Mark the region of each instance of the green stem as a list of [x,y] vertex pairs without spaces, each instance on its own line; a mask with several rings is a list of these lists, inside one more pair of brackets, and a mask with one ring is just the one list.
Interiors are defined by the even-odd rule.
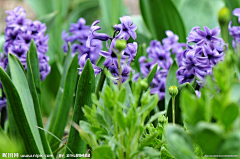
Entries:
[[118,80],[119,86],[119,91],[121,88],[121,72],[122,74],[121,70],[122,72],[121,67],[121,56],[118,60],[119,66],[119,82]]
[[105,68],[103,68],[103,71],[102,71],[99,79],[98,82],[95,94],[96,94],[98,100],[100,97],[99,91],[100,92],[101,92],[103,87],[104,83],[106,77],[104,71]]
[[173,125],[175,125],[175,97],[172,97],[172,113]]
[[227,44],[228,42],[228,25],[227,24],[219,26],[221,27],[221,34],[223,39]]

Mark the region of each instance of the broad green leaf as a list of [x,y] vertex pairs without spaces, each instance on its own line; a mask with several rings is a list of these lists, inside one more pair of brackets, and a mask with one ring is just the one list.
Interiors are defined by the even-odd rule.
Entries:
[[217,154],[217,150],[219,149],[221,142],[222,144],[223,139],[223,135],[224,131],[221,128],[221,127],[216,124],[204,122],[199,122],[196,126],[195,130],[195,134],[196,142],[201,148],[205,154]]
[[93,154],[93,159],[113,159],[115,158],[112,149],[111,151],[111,147],[106,145],[103,145],[99,146],[93,149],[92,152],[93,150],[92,156]]
[[[91,107],[92,103],[91,96],[91,94],[95,92],[95,76],[93,68],[91,63],[89,59],[88,59],[85,65],[78,82],[77,90],[75,99],[75,103],[73,112],[73,116],[72,121],[79,124],[80,120],[86,120],[83,113],[82,108],[86,105]],[[81,138],[79,135],[79,133],[73,126],[72,128],[71,126],[67,144],[67,145],[74,153],[75,154],[80,154],[85,153],[86,144],[85,143]],[[65,154],[65,156],[70,153],[69,150],[66,149]]]
[[226,137],[224,141],[221,145],[219,149],[217,154],[222,155],[239,155],[240,153],[240,132],[238,131],[234,131],[232,132],[226,136]]
[[[195,95],[195,91],[193,87],[189,83],[185,83],[181,85],[178,88],[178,93],[175,98],[175,122],[178,124],[183,125],[183,121],[181,120],[183,120],[181,116],[181,112],[180,103],[182,91],[183,89],[187,89],[191,94]],[[169,101],[167,109],[167,113],[168,121],[171,122],[172,122],[172,96],[170,100],[171,101]],[[191,105],[190,101],[189,103],[186,107],[192,106]]]
[[170,0],[140,0],[139,3],[140,3],[140,7],[141,13],[146,24],[149,30],[152,34],[152,37],[155,39],[161,40],[166,37],[165,30],[169,30],[173,31],[173,33],[178,35],[179,37],[180,42],[185,42],[186,40],[186,36],[185,27],[181,17],[172,1]]
[[[75,92],[76,82],[77,84],[78,70],[78,54],[76,54],[73,59],[68,69],[64,86],[63,93],[59,110],[57,113],[57,115],[52,131],[52,133],[57,136],[55,137],[62,138],[64,131],[65,127],[67,123],[70,109],[73,103],[73,96]],[[49,144],[51,145],[52,151],[56,150],[58,148],[59,144],[55,144],[56,143],[58,142],[54,137],[50,136],[49,139]],[[54,144],[56,145],[54,146],[53,146]]]
[[9,61],[11,75],[13,82],[12,82],[8,76],[2,68],[0,68],[0,76],[4,89],[5,94],[6,92],[7,100],[7,101],[11,104],[7,105],[13,114],[13,117],[19,131],[20,135],[23,140],[26,151],[30,154],[43,154],[45,153],[43,147],[40,135],[38,129],[34,126],[38,126],[36,119],[34,107],[33,102],[27,81],[27,80],[23,71],[17,60],[16,59],[18,58],[11,54],[10,53],[8,57]]
[[29,49],[30,52],[29,57],[30,62],[31,60],[30,64],[32,69],[33,78],[35,86],[39,101],[40,104],[41,100],[41,83],[39,69],[39,63],[37,51],[36,44],[35,46],[34,40],[31,40],[31,43]]
[[[172,1],[175,3],[178,10],[181,16],[186,29],[186,33],[189,34],[189,33],[193,27],[198,26],[202,28],[203,26],[207,26],[211,29],[212,29],[219,26],[218,21],[218,13],[223,6],[224,6],[224,2],[221,0],[174,0]],[[226,0],[229,1],[233,1],[231,0]],[[234,1],[236,0],[232,0]]]
[[170,68],[168,73],[166,82],[165,91],[165,110],[169,109],[168,108],[168,105],[171,98],[171,95],[169,94],[169,90],[168,92],[169,87],[174,85],[178,87],[179,85],[179,83],[177,79],[176,73],[178,69],[178,66],[176,61],[174,59],[173,63]]
[[239,114],[239,105],[234,103],[230,103],[232,104],[227,105],[225,109],[223,111],[221,117],[221,119],[220,119],[227,129],[230,127],[238,116]]
[[26,2],[29,4],[30,4],[30,5],[37,14],[39,16],[44,15],[53,11],[53,7],[52,5],[53,1],[52,3],[53,0],[45,0],[37,1],[27,0],[23,0]]
[[158,64],[155,64],[151,71],[148,75],[147,77],[148,85],[150,86],[151,83],[155,75],[158,68]]
[[182,127],[175,125],[167,125],[165,129],[166,141],[170,152],[175,158],[180,159],[195,159],[197,158],[194,153],[193,148],[192,142],[190,136],[184,131]]
[[[71,49],[71,46],[69,42],[68,44],[68,50],[65,60],[64,65],[64,69],[63,74],[61,80],[60,86],[58,90],[58,92],[56,98],[56,102],[53,110],[49,118],[50,121],[49,125],[48,130],[51,132],[55,123],[59,110],[63,94],[63,91],[66,78],[68,69],[69,69],[70,64],[72,60],[72,53],[70,47]],[[47,137],[49,140],[50,135],[48,133]]]
[[[44,128],[42,120],[42,115],[40,107],[39,97],[37,91],[35,81],[37,81],[36,77],[37,79],[38,77],[39,85],[40,87],[40,79],[39,72],[38,61],[37,52],[35,51],[29,52],[28,50],[27,55],[27,78],[29,85],[30,92],[32,96],[35,112],[37,123],[39,127]],[[44,150],[46,154],[52,154],[52,152],[48,143],[45,132],[39,129],[39,133],[41,138]],[[32,70],[36,71],[38,72],[34,74]],[[33,42],[33,40],[31,44],[32,46]],[[38,74],[38,76],[35,75]]]

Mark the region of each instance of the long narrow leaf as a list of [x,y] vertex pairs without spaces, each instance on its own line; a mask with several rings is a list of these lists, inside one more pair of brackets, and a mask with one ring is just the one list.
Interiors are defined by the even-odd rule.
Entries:
[[32,71],[33,78],[34,82],[38,97],[39,101],[40,104],[41,98],[41,86],[39,68],[39,62],[37,53],[37,49],[35,44],[33,40],[32,39],[29,50],[30,51],[29,58]]
[[[76,54],[73,59],[70,65],[66,75],[65,85],[64,86],[62,98],[59,110],[57,113],[57,117],[55,121],[55,123],[53,127],[52,132],[56,137],[61,138],[64,132],[64,129],[67,123],[69,112],[71,107],[73,103],[73,99],[77,80],[78,72],[78,55]],[[57,142],[58,142],[54,137],[50,136],[49,139],[49,144],[51,145],[52,151],[53,151],[58,148],[59,144],[54,144]]]
[[[42,128],[44,128],[42,120],[40,105],[40,104],[35,83],[37,76],[33,76],[37,74],[32,71],[34,70],[38,72],[36,73],[39,74],[39,69],[38,64],[33,64],[34,62],[38,62],[37,52],[36,51],[32,51],[31,54],[28,50],[27,57],[27,69],[28,67],[27,73],[27,77],[29,85],[29,87],[32,97],[34,105],[35,112],[38,126]],[[42,142],[45,153],[46,154],[52,154],[52,152],[49,145],[44,131],[40,130],[39,131],[39,132]],[[40,76],[38,76],[39,80],[40,83]]]
[[[49,119],[50,120],[49,123],[50,121],[48,128],[49,131],[51,132],[55,123],[55,121],[57,117],[59,110],[62,98],[64,86],[65,82],[68,69],[72,60],[72,57],[71,46],[72,45],[68,44],[68,50],[65,61],[64,65],[64,69],[60,85],[57,95],[56,99],[56,103],[52,112]],[[48,134],[47,135],[48,140],[50,136],[49,134]]]
[[[82,73],[80,78],[78,82],[75,104],[73,114],[73,122],[78,123],[79,123],[80,120],[85,120],[83,110],[82,112],[82,107],[85,105],[91,106],[92,103],[91,98],[91,94],[94,93],[95,89],[95,76],[93,68],[91,63],[89,59],[88,59],[85,65]],[[72,126],[71,127],[67,143],[67,145],[74,153],[75,154],[81,154],[85,152],[86,145],[84,141],[81,138],[78,131]],[[68,149],[66,149],[65,154],[65,156],[70,153]]]
[[35,127],[37,124],[33,103],[26,78],[22,69],[17,60],[15,56],[11,54],[9,54],[9,58],[8,56],[9,61],[11,76],[13,80],[13,83],[8,76],[2,68],[0,68],[0,75],[1,81],[3,84],[4,90],[6,94],[7,98],[7,99],[10,104],[8,105],[11,110],[13,114],[13,117],[24,143],[26,150],[29,154],[44,154],[44,152],[42,142],[40,137],[39,132]]

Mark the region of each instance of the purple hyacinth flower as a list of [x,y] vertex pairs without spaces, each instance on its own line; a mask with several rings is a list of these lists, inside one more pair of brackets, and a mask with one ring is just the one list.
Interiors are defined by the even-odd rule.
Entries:
[[79,32],[80,30],[80,32],[85,30],[89,30],[89,26],[85,25],[86,23],[85,19],[84,18],[80,18],[76,24],[74,23],[70,24],[69,32],[70,31],[72,33]]
[[136,31],[137,27],[135,23],[132,23],[132,20],[130,16],[124,16],[120,18],[121,24],[115,25],[114,28],[119,31],[119,34],[115,37],[119,39],[124,38],[122,39],[127,40],[131,37],[130,36],[135,40],[136,38],[136,34],[135,29]]
[[240,8],[237,8],[233,10],[233,15],[238,16],[238,21],[240,24]]
[[128,43],[124,51],[123,56],[126,56],[128,59],[128,63],[129,65],[131,61],[133,61],[137,53],[137,50],[138,46],[136,42],[132,42],[134,43]]
[[158,94],[159,98],[159,100],[163,100],[161,99],[165,98],[165,88],[166,78],[163,78],[161,82],[156,85],[155,87],[151,88],[150,93],[153,94]]
[[202,97],[201,96],[201,92],[197,90],[195,90],[195,92],[198,98]]
[[228,26],[229,32],[229,33],[233,38],[232,44],[235,49],[236,47],[236,43],[238,43],[239,45],[240,41],[240,26],[235,26],[231,27],[232,25],[232,21],[230,21]]
[[51,70],[51,68],[49,64],[48,65],[49,57],[45,55],[41,55],[40,57],[39,55],[39,63],[40,75],[41,81],[45,80],[45,79],[50,72]]
[[200,78],[201,78],[205,77],[206,73],[206,71],[210,69],[210,66],[208,64],[208,58],[206,57],[202,57],[200,53],[202,52],[201,48],[195,48],[197,49],[193,49],[186,52],[185,59],[183,59],[183,66],[181,67],[185,67],[188,71],[188,72],[193,74]]
[[[105,62],[102,64],[108,68],[109,67],[112,65],[115,65],[115,67],[118,67],[118,58],[117,53],[118,55],[118,51],[115,47],[116,40],[114,38],[109,48],[108,52],[106,51],[100,51],[100,53],[99,54],[104,57],[106,58]],[[123,55],[122,57],[124,57]]]
[[223,60],[224,54],[225,53],[219,53],[214,47],[213,50],[208,46],[203,46],[203,52],[204,56],[208,58],[208,62],[212,67],[218,63],[219,61]]
[[150,43],[150,44],[149,48],[148,46],[146,52],[150,55],[154,54],[152,55],[157,54],[157,52],[161,51],[159,50],[163,48],[161,44],[162,43],[156,40],[152,40]]
[[[121,82],[124,83],[128,78],[130,74],[131,69],[132,70],[130,66],[126,65],[122,65],[124,66],[120,66],[122,67],[121,76]],[[109,70],[114,77],[113,79],[115,80],[114,83],[118,83],[116,81],[120,80],[119,79],[119,68],[114,66],[115,65],[113,65],[109,67]]]
[[144,56],[143,56],[139,58],[140,68],[142,75],[143,73],[143,78],[147,77],[150,72],[154,66],[155,62],[153,61],[147,62],[147,58]]
[[173,61],[172,62],[171,54],[170,52],[164,49],[159,49],[159,51],[154,54],[150,54],[149,57],[153,59],[156,63],[158,63],[159,66],[165,68],[170,67]]
[[194,77],[195,77],[193,73],[189,72],[185,67],[180,67],[177,71],[176,73],[177,77],[179,83],[182,84],[184,83],[193,81]]
[[93,22],[90,29],[90,35],[88,37],[86,44],[87,47],[90,47],[92,39],[98,39],[102,41],[108,41],[110,38],[110,36],[104,33],[97,33],[96,31],[101,29],[101,27],[99,26],[95,26],[101,21],[97,20]]
[[197,34],[203,39],[196,44],[199,45],[203,45],[204,43],[208,43],[214,41],[212,42],[216,42],[220,40],[221,39],[217,37],[220,32],[220,28],[218,27],[217,27],[212,30],[211,30],[206,26],[204,26],[204,31],[203,31],[199,29],[196,30]]
[[[79,68],[79,74],[81,74],[86,63],[88,58],[88,56],[87,58],[88,54],[83,54],[85,55],[82,55],[79,61],[79,64],[81,68]],[[98,74],[102,71],[101,68],[100,68],[97,66],[93,64],[92,64],[94,71],[96,77],[97,75]]]
[[164,48],[167,50],[171,50],[174,46],[174,44],[175,46],[177,42],[178,44],[179,37],[172,32],[173,31],[168,30],[167,29],[166,34],[168,37],[162,40]]
[[[48,50],[48,46],[47,44],[49,37],[48,35],[44,36],[46,29],[46,25],[42,23],[39,21],[33,21],[29,19],[25,19],[26,17],[26,13],[24,9],[20,7],[18,7],[14,9],[15,10],[5,12],[8,14],[6,18],[7,26],[5,30],[5,35],[4,52],[7,57],[8,53],[11,53],[17,56],[24,67],[27,71],[26,59],[27,51],[29,48],[32,39],[34,40],[37,47],[38,58],[39,58],[40,71],[42,78],[40,79],[45,79],[46,75],[50,72],[50,67],[47,62],[48,62],[48,57],[45,55]],[[5,62],[9,62],[6,56],[6,58]],[[44,70],[46,71],[41,71]]]

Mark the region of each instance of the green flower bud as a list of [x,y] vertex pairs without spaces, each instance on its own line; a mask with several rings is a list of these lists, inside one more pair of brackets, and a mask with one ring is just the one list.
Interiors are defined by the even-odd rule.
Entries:
[[115,46],[117,50],[121,51],[125,49],[127,44],[128,43],[124,40],[117,40]]
[[147,79],[145,80],[146,79],[140,81],[140,85],[143,90],[146,90],[148,87]]
[[161,123],[159,124],[164,125],[168,123],[168,118],[163,115],[158,118],[158,123]]
[[218,20],[221,25],[223,25],[228,24],[231,19],[231,17],[229,9],[227,7],[223,7],[220,11],[218,15]]
[[169,94],[173,97],[174,97],[178,94],[178,90],[177,86],[170,86],[169,89]]

